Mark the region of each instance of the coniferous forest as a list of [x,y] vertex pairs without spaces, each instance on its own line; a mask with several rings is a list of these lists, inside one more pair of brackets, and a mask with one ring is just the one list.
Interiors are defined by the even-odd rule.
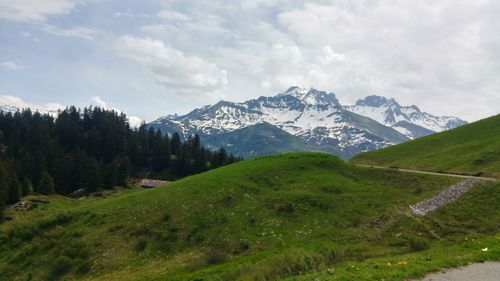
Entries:
[[199,135],[192,136],[183,142],[177,132],[170,137],[143,125],[137,129],[132,129],[128,123],[126,115],[97,107],[82,110],[70,107],[58,113],[57,117],[26,110],[15,112],[0,112],[0,220],[5,205],[18,202],[22,196],[32,193],[66,195],[80,189],[86,189],[90,192],[126,185],[130,177],[140,178],[147,176],[161,179],[172,180],[198,173],[240,160],[221,148],[215,152],[201,146]]

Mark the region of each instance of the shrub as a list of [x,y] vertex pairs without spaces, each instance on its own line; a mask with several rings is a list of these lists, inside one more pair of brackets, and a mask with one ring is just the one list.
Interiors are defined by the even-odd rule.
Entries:
[[212,250],[207,254],[205,259],[206,263],[210,265],[222,263],[222,262],[226,261],[227,257],[227,255],[223,252],[219,250],[215,249],[213,250]]
[[91,268],[91,262],[87,260],[83,260],[85,261],[80,261],[76,269],[76,273],[80,275],[81,275],[85,274],[89,272]]
[[147,246],[148,242],[145,238],[140,238],[136,245],[135,246],[135,250],[139,252],[143,251]]
[[428,241],[426,239],[418,237],[411,237],[410,240],[410,249],[413,251],[423,251],[429,249],[430,245]]
[[414,189],[413,193],[416,195],[417,195],[421,194],[423,191],[423,187],[419,186],[418,186]]
[[72,265],[72,262],[70,258],[65,256],[59,256],[59,257],[55,259],[52,265],[50,272],[52,278],[58,278],[62,276],[67,273],[71,269]]

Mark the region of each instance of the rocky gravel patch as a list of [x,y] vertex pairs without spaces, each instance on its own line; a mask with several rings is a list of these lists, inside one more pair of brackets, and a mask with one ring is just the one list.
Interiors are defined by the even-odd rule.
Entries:
[[424,215],[450,203],[465,193],[471,188],[475,185],[481,181],[479,179],[469,178],[446,189],[442,191],[435,196],[427,200],[421,202],[414,205],[409,206],[412,211],[415,215],[424,216]]

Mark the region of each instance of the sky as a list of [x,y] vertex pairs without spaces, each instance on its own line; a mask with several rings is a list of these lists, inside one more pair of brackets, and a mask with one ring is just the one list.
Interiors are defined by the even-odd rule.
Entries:
[[334,92],[343,104],[348,105],[368,95],[392,97],[404,105],[414,104],[435,115],[451,115],[472,121],[500,113],[500,1],[492,0],[365,0],[300,1],[286,0],[50,0],[0,0],[0,102],[16,106],[32,106],[51,109],[68,105],[97,105],[122,111],[137,119],[151,121],[161,116],[177,113],[183,114],[195,108],[225,100],[238,102],[261,96],[275,95],[294,85]]

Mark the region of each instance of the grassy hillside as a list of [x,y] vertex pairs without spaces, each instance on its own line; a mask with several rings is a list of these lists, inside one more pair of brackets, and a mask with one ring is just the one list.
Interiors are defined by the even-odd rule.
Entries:
[[[202,174],[190,177],[156,189],[131,191],[108,199],[59,203],[55,198],[54,205],[22,215],[0,226],[0,280],[277,280],[289,278],[309,280],[313,274],[322,280],[343,278],[343,271],[357,281],[381,276],[389,280],[400,280],[421,275],[444,264],[449,266],[475,260],[500,259],[500,212],[497,207],[500,199],[499,184],[487,183],[448,207],[425,218],[415,218],[408,211],[408,205],[429,197],[458,180],[457,179],[356,167],[330,155],[315,153],[294,153],[247,160]],[[418,267],[396,266],[398,257],[420,263]],[[389,258],[396,265],[389,270],[386,265]],[[490,247],[488,252],[481,252],[481,247]]]
[[354,162],[372,165],[394,166],[404,168],[415,169],[438,172],[443,172],[487,176],[500,178],[500,115],[495,116],[447,131],[418,139],[405,143],[379,150],[360,154],[351,160]]

